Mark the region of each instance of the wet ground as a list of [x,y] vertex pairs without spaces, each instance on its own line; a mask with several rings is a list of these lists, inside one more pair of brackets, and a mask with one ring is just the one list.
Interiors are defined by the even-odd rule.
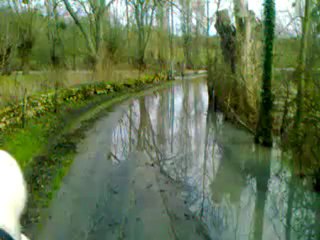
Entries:
[[86,137],[77,147],[78,151],[72,167],[49,210],[49,217],[44,221],[42,229],[34,238],[39,240],[88,239],[149,239],[153,240],[190,239],[319,239],[320,205],[319,195],[311,191],[307,182],[303,182],[295,177],[278,149],[269,150],[252,144],[252,136],[244,131],[223,120],[223,114],[209,112],[206,84],[205,80],[187,80],[168,89],[156,92],[152,95],[130,101],[116,107],[108,116],[98,120],[93,128],[86,133]]

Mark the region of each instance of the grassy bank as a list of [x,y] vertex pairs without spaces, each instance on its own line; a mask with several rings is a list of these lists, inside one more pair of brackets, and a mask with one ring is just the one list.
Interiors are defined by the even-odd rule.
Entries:
[[[23,225],[28,232],[33,232],[42,215],[45,214],[44,210],[49,204],[55,193],[59,187],[63,178],[71,165],[76,151],[76,145],[84,136],[84,132],[94,124],[95,120],[103,115],[107,114],[109,109],[115,104],[134,96],[145,95],[148,91],[152,91],[166,87],[171,83],[166,81],[152,78],[145,78],[143,81],[133,80],[124,83],[112,85],[113,91],[93,95],[88,94],[87,98],[75,98],[75,101],[66,101],[60,104],[57,112],[50,110],[44,113],[39,117],[29,119],[24,128],[13,126],[1,132],[0,147],[10,152],[17,160],[25,173],[26,180],[28,185],[29,195],[29,200],[27,210],[23,218]],[[91,85],[90,87],[86,87],[87,91],[93,92],[89,89],[95,85]]]

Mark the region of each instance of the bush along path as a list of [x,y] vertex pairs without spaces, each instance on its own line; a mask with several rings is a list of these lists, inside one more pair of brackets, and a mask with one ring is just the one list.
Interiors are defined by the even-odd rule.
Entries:
[[18,161],[24,171],[28,187],[28,206],[22,220],[22,224],[26,229],[27,232],[35,231],[41,218],[49,204],[54,194],[59,188],[61,182],[71,165],[76,149],[76,144],[81,140],[84,135],[85,131],[93,125],[96,119],[108,113],[108,111],[113,105],[130,97],[140,95],[146,94],[146,91],[152,91],[156,89],[165,88],[170,83],[161,78],[157,78],[151,76],[136,80],[129,80],[124,83],[119,84],[115,83],[102,83],[86,85],[71,89],[63,89],[56,93],[49,93],[45,95],[35,96],[31,96],[19,105],[9,107],[0,113],[0,148],[9,151]]

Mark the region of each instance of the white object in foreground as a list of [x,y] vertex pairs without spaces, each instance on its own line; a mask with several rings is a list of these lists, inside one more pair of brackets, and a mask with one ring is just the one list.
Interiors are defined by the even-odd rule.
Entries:
[[14,158],[10,154],[0,149],[0,229],[4,231],[10,235],[14,240],[28,240],[28,238],[21,233],[20,218],[22,214],[26,204],[27,199],[27,195],[26,184],[21,169]]

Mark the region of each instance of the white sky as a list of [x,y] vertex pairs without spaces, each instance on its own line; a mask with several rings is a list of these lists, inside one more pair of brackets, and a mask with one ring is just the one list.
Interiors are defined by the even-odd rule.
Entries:
[[[294,0],[275,0],[276,8],[277,12],[292,10],[292,3],[296,1]],[[263,8],[263,4],[264,0],[246,0],[248,1],[249,9],[255,11],[258,16],[261,15]],[[233,1],[234,0],[221,0],[221,5],[220,7],[221,9],[226,8],[230,8]],[[208,0],[211,2],[215,5],[214,3],[218,1],[216,0]],[[203,0],[205,1],[207,0]]]
[[[296,11],[294,7],[292,7],[293,2],[296,2],[296,0],[275,0],[276,8],[277,29],[277,33],[286,34],[294,34],[294,32],[299,31],[299,25],[292,26],[287,26],[290,22],[291,21],[291,17],[295,15]],[[249,9],[254,11],[255,12],[257,17],[261,19],[263,15],[263,4],[264,0],[246,0],[248,1]],[[233,8],[233,3],[232,5],[233,0],[221,0],[220,10],[221,9],[229,9],[229,12],[232,12]],[[210,5],[210,11],[215,13],[216,9],[216,4],[217,0],[209,0],[211,4]],[[210,33],[212,34],[216,34],[216,33],[214,28],[212,24]]]
[[[287,25],[291,22],[292,17],[296,15],[296,10],[292,7],[292,3],[299,0],[275,0],[276,8],[276,14],[277,24],[276,33],[279,34],[290,35],[294,35],[301,30],[299,24],[297,24]],[[263,4],[264,0],[247,0],[249,7],[249,9],[254,11],[257,17],[261,19],[263,15]],[[118,14],[123,15],[125,14],[124,0],[116,0],[112,6],[117,9]],[[228,9],[231,15],[233,11],[233,4],[232,4],[234,0],[221,0],[220,10],[224,9]],[[211,17],[216,11],[217,4],[218,0],[209,0],[210,5],[209,9]],[[178,14],[174,16],[175,22],[175,32],[178,33],[180,32],[180,20]],[[210,35],[215,35],[216,33],[214,26],[212,23],[210,30]],[[207,0],[201,0],[206,6]],[[204,22],[206,22],[206,16],[204,16]],[[179,2],[179,0],[173,0],[175,1]],[[107,0],[108,3],[111,0]]]
[[[292,11],[292,0],[277,0],[275,1],[277,13],[278,12],[290,10]],[[249,8],[256,12],[257,15],[261,15],[261,12],[263,8],[263,0],[248,0]]]

